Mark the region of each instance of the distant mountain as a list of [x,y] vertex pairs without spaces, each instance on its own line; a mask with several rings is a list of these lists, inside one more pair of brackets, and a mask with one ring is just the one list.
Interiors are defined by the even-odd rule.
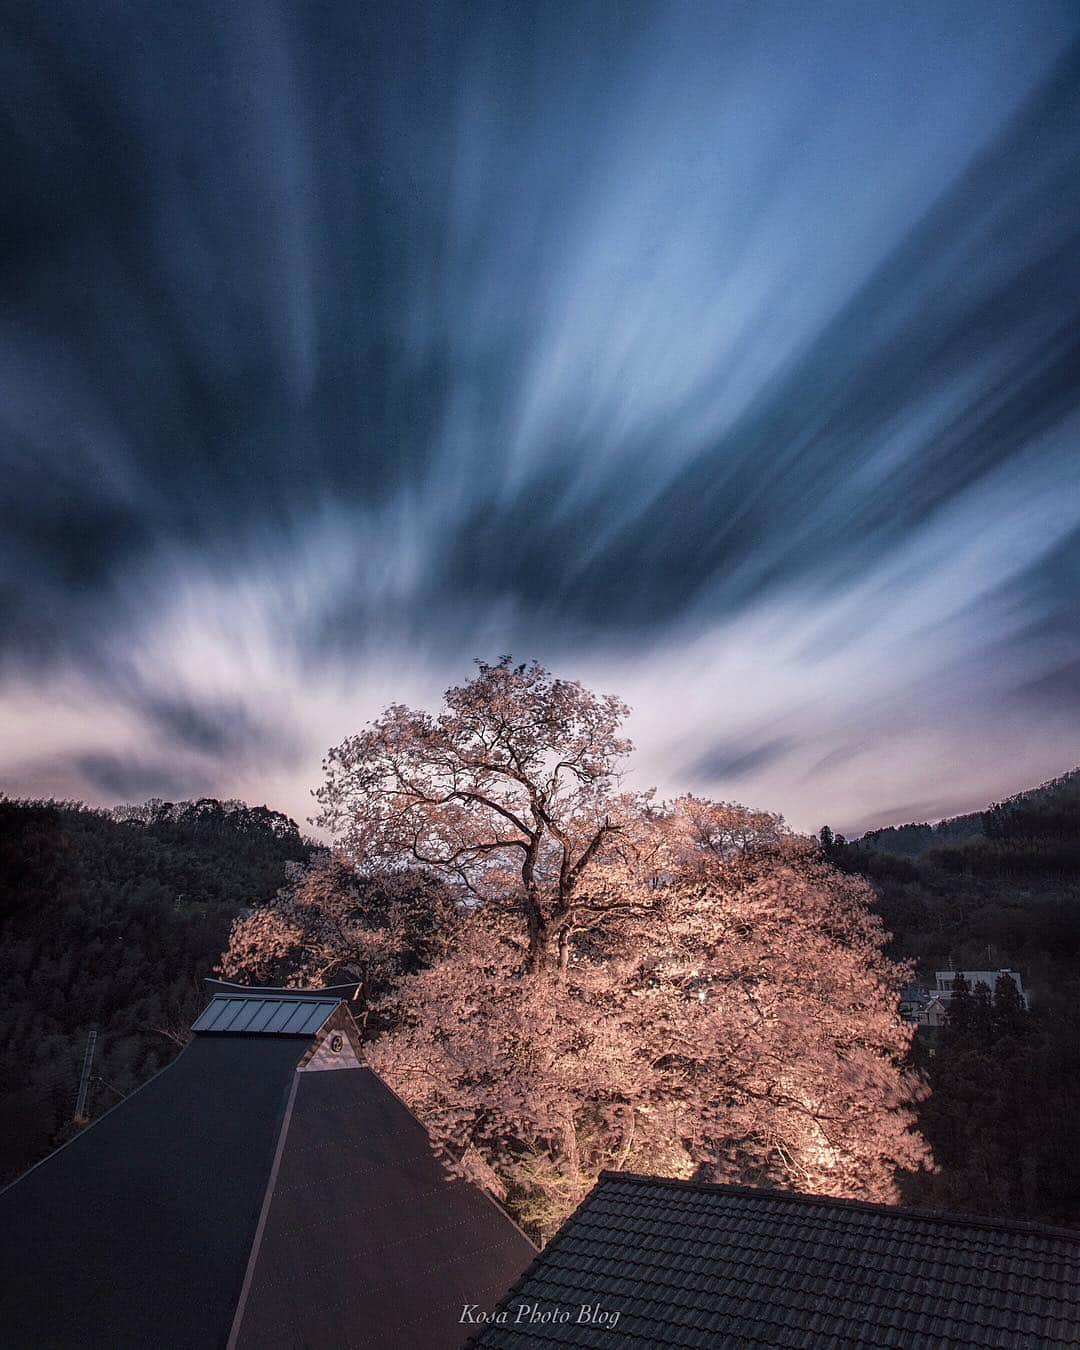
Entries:
[[1023,791],[984,810],[943,820],[935,824],[915,823],[869,831],[852,843],[858,847],[903,857],[916,858],[935,848],[946,847],[970,840],[1016,837],[1026,829],[1034,837],[1045,837],[1048,831],[1072,831],[1080,814],[1080,767],[1037,787]]

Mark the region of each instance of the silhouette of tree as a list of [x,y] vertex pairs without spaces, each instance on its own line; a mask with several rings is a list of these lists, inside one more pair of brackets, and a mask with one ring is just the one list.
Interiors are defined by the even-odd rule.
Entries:
[[961,972],[957,972],[952,982],[952,992],[948,1008],[948,1027],[957,1035],[967,1035],[972,1029],[973,1003],[969,983]]

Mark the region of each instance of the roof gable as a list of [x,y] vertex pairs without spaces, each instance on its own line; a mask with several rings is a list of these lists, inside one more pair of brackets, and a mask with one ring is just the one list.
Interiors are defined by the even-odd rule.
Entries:
[[343,1004],[339,1004],[320,1028],[298,1066],[298,1072],[337,1070],[362,1067],[363,1059],[361,1039],[355,1020]]

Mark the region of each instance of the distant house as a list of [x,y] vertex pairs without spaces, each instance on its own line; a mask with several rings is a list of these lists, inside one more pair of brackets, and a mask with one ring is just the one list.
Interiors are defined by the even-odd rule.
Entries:
[[935,976],[935,994],[946,1001],[952,997],[954,983],[958,975],[962,976],[973,991],[977,983],[985,984],[992,995],[998,978],[1003,975],[1014,983],[1026,1007],[1030,1007],[1029,995],[1024,991],[1021,975],[1017,972],[1010,969],[1001,969],[992,971],[971,970],[957,971],[936,971]]
[[70,1347],[116,1350],[342,1350],[363,1347],[439,1350],[462,1343],[461,1308],[497,1299],[535,1255],[535,1248],[490,1197],[469,1182],[451,1176],[433,1152],[424,1128],[364,1061],[359,1036],[344,996],[356,989],[252,989],[212,982],[213,998],[193,1027],[194,1038],[169,1067],[0,1194],[0,1344],[21,1350]]
[[899,1014],[904,1020],[917,1023],[920,1019],[931,999],[931,991],[918,985],[906,986],[901,992],[898,1007]]
[[918,1025],[932,1029],[938,1029],[948,1025],[950,1000],[947,995],[935,991],[931,994],[916,1020]]
[[993,995],[998,977],[1004,975],[1014,982],[1026,1008],[1030,1008],[1030,999],[1023,987],[1021,975],[1015,971],[1005,969],[996,971],[936,971],[934,988],[927,988],[914,985],[906,987],[901,993],[898,1008],[901,1017],[921,1029],[935,1031],[948,1024],[949,1008],[956,976],[962,973],[972,991],[978,983],[985,984]]
[[940,994],[937,990],[911,985],[902,992],[898,1009],[900,1016],[905,1020],[924,1030],[930,1029],[935,1030],[945,1025],[948,1020],[948,997]]
[[471,1309],[475,1346],[520,1350],[530,1347],[701,1347],[706,1350],[751,1350],[755,1347],[842,1347],[846,1350],[877,1350],[881,1347],[990,1347],[1050,1350],[1080,1345],[1080,1232],[771,1191],[606,1173],[508,1294],[495,1307]]

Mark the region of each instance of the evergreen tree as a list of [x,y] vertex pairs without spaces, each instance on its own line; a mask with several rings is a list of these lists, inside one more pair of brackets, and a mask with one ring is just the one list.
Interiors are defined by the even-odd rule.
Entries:
[[1022,997],[1013,979],[1005,974],[999,974],[996,981],[993,999],[993,1017],[995,1037],[1011,1036],[1023,1038],[1028,1028],[1028,1014]]
[[989,986],[981,981],[977,981],[971,994],[971,1018],[969,1034],[983,1046],[988,1046],[994,1040],[995,1024],[992,996]]
[[948,1028],[955,1036],[967,1035],[971,1029],[972,1015],[972,997],[969,983],[961,972],[956,972],[952,985],[952,994],[948,1009]]

